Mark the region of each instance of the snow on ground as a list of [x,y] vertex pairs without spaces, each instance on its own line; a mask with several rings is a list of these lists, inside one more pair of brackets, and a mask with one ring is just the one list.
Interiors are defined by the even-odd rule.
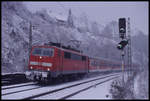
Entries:
[[1,73],[2,76],[6,75],[15,74],[24,74],[24,72],[14,72],[12,73]]
[[139,74],[135,79],[134,87],[134,91],[135,95],[138,95],[139,91],[138,86],[138,81],[140,77]]
[[9,90],[3,90],[1,94],[5,94],[19,91],[27,89],[30,89],[39,87],[40,86],[31,85],[33,86],[29,85],[31,86],[26,86],[14,88]]
[[[51,94],[49,94],[35,98],[36,99],[61,99],[62,97],[70,95],[72,93],[78,92],[79,90],[84,89],[91,86],[92,85],[96,84],[97,83],[102,82],[106,80],[108,80],[108,78],[103,78],[105,79],[95,80],[97,81],[92,81],[88,83],[84,84],[69,88],[69,89],[62,90]],[[111,78],[113,77],[108,77]],[[102,83],[101,85],[103,85]]]
[[[36,89],[22,92],[14,94],[13,94],[2,96],[2,99],[21,99],[25,97],[27,97],[33,95],[39,94],[44,92],[51,91],[57,88],[57,89],[71,85],[78,83],[82,81],[82,82],[85,81],[91,80],[94,79],[101,77],[106,77],[104,76],[100,76],[96,77],[87,79],[80,80],[78,81],[70,82],[58,85],[49,86],[43,87]],[[102,91],[103,93],[98,92],[100,93],[95,92],[97,93],[95,94],[102,94],[103,95],[105,91],[107,91],[106,94],[109,90],[110,89],[101,89],[97,91]],[[105,85],[109,85],[107,86],[102,85],[104,86],[101,88],[108,88],[109,87],[110,83],[110,82],[108,84],[106,83],[107,84]],[[97,87],[99,87],[98,85]],[[8,91],[7,89],[6,91]],[[90,96],[92,96],[91,94]],[[16,92],[16,89],[15,90]],[[12,90],[11,91],[12,93]],[[86,100],[86,97],[85,98]]]
[[18,86],[21,86],[31,84],[35,84],[33,82],[29,82],[29,83],[17,84],[6,86],[2,86],[1,88],[5,89],[6,88]]
[[[110,86],[113,80],[109,81],[104,83],[91,88],[92,89],[89,89],[74,96],[70,98],[67,99],[111,99],[110,94],[109,94]],[[110,97],[106,97],[106,95],[110,95],[108,96]]]
[[149,83],[148,78],[148,74],[145,73],[147,72],[143,72],[139,73],[136,77],[134,81],[134,95],[136,99],[149,99],[149,92],[148,87],[149,89],[148,81]]

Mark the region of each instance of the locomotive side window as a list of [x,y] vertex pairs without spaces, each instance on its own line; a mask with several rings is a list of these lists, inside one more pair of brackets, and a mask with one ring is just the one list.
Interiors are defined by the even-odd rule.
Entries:
[[58,56],[61,56],[61,52],[62,51],[58,50]]
[[76,54],[71,53],[73,54],[71,54],[71,59],[74,60],[81,60],[81,56]]
[[86,61],[86,56],[82,56],[82,61]]
[[79,60],[86,61],[86,57],[85,56],[81,56],[77,54],[66,52],[64,52],[64,58],[74,60]]
[[92,58],[90,61],[90,66],[94,66],[95,64],[95,62]]
[[71,53],[67,52],[64,52],[64,58],[69,59],[71,59]]

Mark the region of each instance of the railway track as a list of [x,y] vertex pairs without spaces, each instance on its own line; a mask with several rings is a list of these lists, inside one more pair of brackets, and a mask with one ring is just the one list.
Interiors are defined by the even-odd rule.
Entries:
[[[98,83],[90,84],[91,82],[88,82],[81,84],[77,85],[79,84],[71,86],[65,88],[59,89],[52,91],[46,93],[48,94],[42,94],[34,96],[27,98],[25,98],[25,100],[36,99],[59,99],[57,100],[65,99],[69,98],[79,93],[89,89],[95,86],[96,85],[101,84],[108,81],[118,77],[119,76],[113,77],[112,77],[108,79],[106,79],[102,81],[98,82]],[[92,82],[92,83],[94,82],[92,80]]]
[[[8,89],[2,90],[2,99],[20,99],[24,100],[37,99],[65,99],[70,97],[81,92],[91,88],[92,87],[96,85],[101,84],[108,81],[116,78],[119,74],[112,74],[110,75],[105,76],[90,78],[85,80],[81,80],[70,83],[67,83],[55,86],[54,85],[52,86],[41,87],[37,86],[35,88],[35,84],[34,86],[30,88],[26,87],[26,89],[23,89],[19,91],[13,91],[12,89],[12,92],[6,92],[10,90],[11,89]],[[74,91],[71,93],[69,92]],[[13,89],[15,89],[14,87]],[[4,92],[5,90],[5,94]]]
[[79,93],[89,89],[96,86],[111,80],[119,77],[117,76],[112,78],[111,78],[100,82],[93,85],[89,86],[85,88],[72,93],[64,96],[58,99],[63,100],[69,98],[77,94],[79,94]]
[[37,83],[30,82],[29,83],[25,83],[12,85],[8,86],[2,86],[1,90],[2,88],[2,90],[15,88],[20,87],[32,85],[35,85]]
[[41,88],[42,87],[35,84],[37,83],[31,83],[33,82],[29,83],[22,84],[14,85],[9,86],[11,87],[6,87],[4,88],[3,86],[2,91],[1,95],[3,96],[16,93],[22,92],[35,89]]
[[30,81],[28,80],[27,80],[24,73],[16,73],[14,74],[5,74],[1,75],[2,77],[1,81],[2,85],[1,83],[2,86],[7,86],[21,83],[27,83]]

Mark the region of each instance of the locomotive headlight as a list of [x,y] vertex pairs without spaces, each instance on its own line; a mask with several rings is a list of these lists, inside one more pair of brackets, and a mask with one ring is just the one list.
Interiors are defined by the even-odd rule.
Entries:
[[49,71],[50,71],[50,68],[46,69]]
[[30,68],[31,69],[33,69],[32,65]]

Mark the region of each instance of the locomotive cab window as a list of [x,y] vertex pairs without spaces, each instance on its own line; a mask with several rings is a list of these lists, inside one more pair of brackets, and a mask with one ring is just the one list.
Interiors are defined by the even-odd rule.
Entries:
[[43,52],[42,50],[43,54],[41,55],[45,56],[49,56],[52,57],[54,52],[54,49],[50,48],[43,48]]
[[41,48],[34,48],[32,52],[33,55],[41,55],[42,51]]
[[32,52],[32,55],[44,56],[48,56],[52,57],[54,54],[54,49],[52,48],[34,48]]
[[71,53],[67,52],[64,52],[64,58],[69,59],[71,59]]

